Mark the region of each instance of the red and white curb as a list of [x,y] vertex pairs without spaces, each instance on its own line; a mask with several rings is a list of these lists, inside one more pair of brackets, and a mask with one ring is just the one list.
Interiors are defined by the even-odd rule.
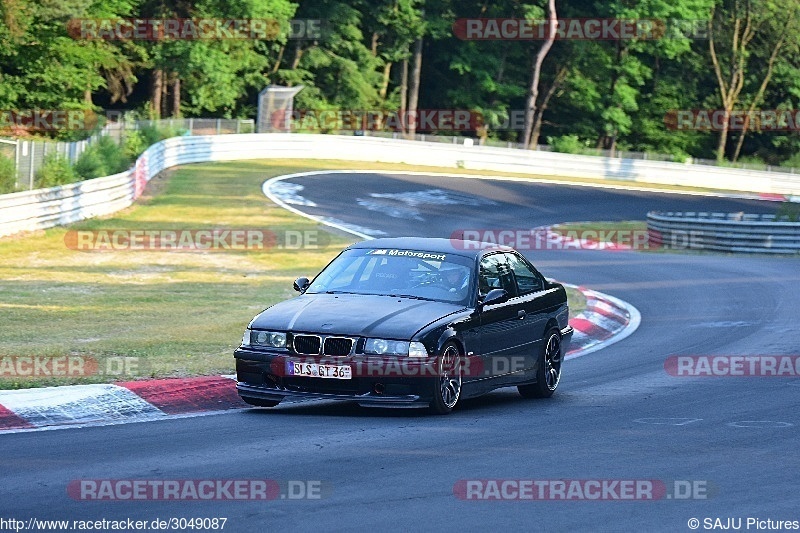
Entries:
[[[232,376],[206,377],[146,380],[111,384],[97,384],[0,391],[0,432],[12,432],[107,425],[157,420],[175,417],[195,416],[248,407],[238,396]],[[601,349],[630,335],[639,325],[639,313],[634,307],[615,298],[577,286],[587,299],[587,309],[569,321],[575,330],[570,349],[564,359],[573,359]]]
[[228,377],[205,377],[147,380],[109,384],[97,384],[0,391],[0,431],[20,431],[92,426],[156,420],[179,416],[190,416],[246,407],[236,392],[234,381]]
[[574,329],[572,341],[565,359],[572,359],[590,354],[624,339],[634,333],[641,323],[641,316],[637,308],[626,302],[612,296],[574,285],[564,284],[580,291],[586,299],[586,308],[579,314],[570,320],[570,324]]

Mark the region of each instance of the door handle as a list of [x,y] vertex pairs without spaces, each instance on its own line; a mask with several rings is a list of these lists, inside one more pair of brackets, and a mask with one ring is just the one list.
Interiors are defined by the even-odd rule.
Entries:
[[526,311],[524,310],[519,310],[517,315],[519,319],[525,319],[526,315]]

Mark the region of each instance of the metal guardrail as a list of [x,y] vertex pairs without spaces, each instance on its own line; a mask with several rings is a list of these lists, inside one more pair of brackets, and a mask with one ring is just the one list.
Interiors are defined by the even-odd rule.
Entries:
[[713,251],[755,253],[794,254],[800,253],[800,222],[789,221],[786,217],[737,213],[676,212],[650,212],[647,216],[648,237],[650,246],[674,249],[708,250]]
[[131,179],[131,170],[116,175],[50,188],[9,194],[0,196],[0,236],[8,235],[22,231],[32,231],[71,223],[89,218],[113,213],[131,205],[134,199],[134,185]]
[[255,128],[253,119],[216,119],[189,118],[185,119],[168,119],[110,122],[100,130],[85,140],[77,141],[60,141],[20,139],[6,140],[0,139],[0,154],[15,162],[17,189],[34,190],[36,177],[43,166],[48,155],[57,155],[74,165],[85,151],[101,137],[110,137],[116,144],[121,144],[129,133],[146,127],[169,128],[190,135],[209,135],[253,133]]
[[[132,170],[112,177],[94,179],[70,185],[0,196],[0,236],[54,226],[115,211],[129,205],[140,195],[148,181],[163,170],[177,165],[202,162],[280,158],[337,160],[392,163],[530,175],[622,181],[633,183],[655,183],[756,192],[774,195],[800,195],[800,175],[789,179],[778,179],[775,174],[719,168],[702,168],[676,163],[609,159],[548,152],[387,139],[369,137],[281,133],[174,137],[151,146],[140,156]],[[96,190],[92,188],[118,177],[122,183]]]
[[[680,156],[669,154],[653,152],[643,152],[624,150],[597,149],[585,147],[578,152],[570,152],[570,154],[605,158],[671,162],[708,166],[793,174],[800,174],[800,169],[793,167],[787,167],[758,163],[719,161],[715,160]],[[463,144],[509,148],[528,150],[527,146],[518,142],[495,140],[497,139],[459,136],[451,136],[436,134],[415,134],[413,137],[399,132],[373,131],[364,131],[363,135],[376,137],[456,144]],[[554,147],[550,145],[537,144],[535,151],[555,152]]]
[[[412,140],[406,140],[400,133],[383,133],[369,132],[364,137],[375,139],[391,138],[400,150],[416,152],[429,149],[411,148],[413,141],[424,142],[429,147],[444,150],[449,146],[467,156],[456,159],[455,166],[459,168],[572,178],[601,179],[648,184],[673,185],[704,189],[737,191],[763,194],[774,200],[783,199],[794,202],[800,202],[800,174],[780,172],[748,169],[714,166],[696,165],[689,161],[683,163],[636,157],[607,157],[599,155],[583,155],[554,152],[548,147],[540,145],[538,150],[526,150],[511,143],[504,145],[482,145],[475,138],[435,136],[419,134]],[[449,159],[444,159],[436,166],[451,166]],[[415,163],[402,157],[397,162]]]

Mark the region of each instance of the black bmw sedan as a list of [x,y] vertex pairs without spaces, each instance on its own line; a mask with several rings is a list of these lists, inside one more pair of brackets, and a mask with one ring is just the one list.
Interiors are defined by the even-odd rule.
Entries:
[[516,386],[523,398],[551,397],[560,382],[563,358],[573,332],[568,323],[569,309],[564,287],[546,279],[522,255],[510,248],[484,243],[448,239],[390,238],[359,242],[344,250],[311,281],[301,277],[293,283],[300,296],[278,303],[260,313],[248,325],[239,348],[235,352],[238,393],[247,404],[271,408],[286,398],[349,400],[367,406],[398,407],[429,407],[434,413],[447,414],[461,401],[501,387]]

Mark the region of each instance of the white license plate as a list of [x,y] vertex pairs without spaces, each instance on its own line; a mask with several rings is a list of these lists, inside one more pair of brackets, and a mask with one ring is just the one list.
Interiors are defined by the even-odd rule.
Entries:
[[352,370],[350,366],[328,365],[312,363],[303,363],[291,361],[287,361],[286,368],[287,375],[292,376],[296,376],[331,379],[352,379]]

